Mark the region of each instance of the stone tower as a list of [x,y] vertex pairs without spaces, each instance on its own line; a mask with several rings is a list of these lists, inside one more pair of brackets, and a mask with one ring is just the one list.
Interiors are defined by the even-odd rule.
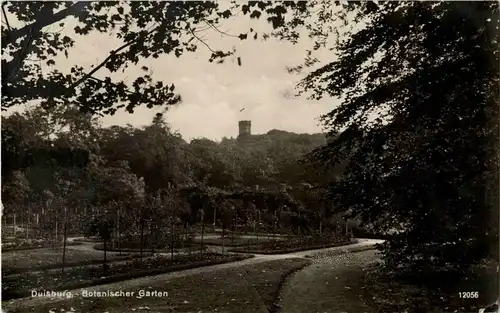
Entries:
[[251,135],[251,121],[249,120],[242,120],[238,122],[239,130],[239,136],[246,136]]

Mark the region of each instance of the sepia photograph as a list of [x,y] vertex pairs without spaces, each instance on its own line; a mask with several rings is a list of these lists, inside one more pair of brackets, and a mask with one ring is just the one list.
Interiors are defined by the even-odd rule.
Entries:
[[500,313],[499,247],[500,167],[500,1],[266,1],[1,1],[1,30],[1,313],[476,313]]

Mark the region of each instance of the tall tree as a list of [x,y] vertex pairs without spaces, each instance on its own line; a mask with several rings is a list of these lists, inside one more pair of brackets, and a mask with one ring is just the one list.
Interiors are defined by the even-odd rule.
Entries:
[[[21,215],[24,215],[25,209],[30,192],[30,187],[29,182],[23,172],[19,171],[15,171],[12,175],[12,178],[8,180],[8,183],[2,185],[2,202],[4,206],[3,209],[2,216],[6,225],[7,223],[7,218],[10,218],[13,227],[14,235],[16,231],[16,216],[19,222]],[[30,218],[29,216],[25,216],[26,220]]]
[[299,87],[316,99],[326,95],[343,98],[342,104],[322,117],[322,121],[334,133],[343,132],[327,146],[310,155],[311,159],[325,165],[348,162],[342,180],[330,186],[330,195],[338,207],[352,210],[352,215],[360,215],[366,223],[371,223],[380,231],[396,230],[399,235],[385,244],[384,255],[387,265],[400,267],[400,273],[411,273],[424,279],[429,273],[462,271],[486,257],[498,259],[498,203],[495,194],[498,190],[498,132],[499,82],[499,2],[385,2],[378,5],[368,2],[355,5],[354,12],[365,18],[365,26],[351,33],[338,47],[338,59],[314,70],[301,83]]

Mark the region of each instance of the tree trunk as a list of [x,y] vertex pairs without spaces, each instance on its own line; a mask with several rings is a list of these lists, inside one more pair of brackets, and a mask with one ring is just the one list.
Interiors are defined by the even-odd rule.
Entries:
[[155,250],[156,236],[156,228],[152,223],[151,225],[151,236],[150,234],[151,240],[151,252],[154,256]]
[[278,231],[277,228],[277,210],[275,210],[273,214],[273,228],[272,233],[273,233],[272,235],[273,241],[276,237],[276,235]]
[[232,230],[231,239],[231,244],[234,245],[235,229],[235,219],[233,215],[232,223],[232,227],[231,225]]
[[28,210],[26,217],[26,223],[25,225],[26,229],[26,239],[29,239],[29,231],[30,219],[31,209],[30,211],[30,207],[28,204],[28,208],[27,212]]
[[345,233],[347,239],[348,237],[348,224],[346,219],[345,226]]
[[55,249],[55,245],[58,241],[58,222],[56,219],[55,224],[55,238],[53,244],[53,249]]
[[202,212],[201,221],[201,251],[203,254],[204,248],[204,215]]
[[174,229],[174,218],[172,213],[171,224],[171,259],[173,262],[174,258],[174,234],[175,236]]
[[64,272],[65,263],[66,251],[67,232],[67,208],[65,208],[64,224],[63,243],[63,247],[62,266],[62,272]]
[[224,257],[224,251],[225,253],[224,245],[225,229],[225,223],[222,223],[222,236],[221,240],[222,244],[222,257]]
[[145,218],[141,217],[140,226],[140,254],[142,257],[143,253],[144,235],[144,219]]
[[213,230],[215,234],[216,231],[216,207],[214,207],[214,211],[213,222]]
[[121,246],[121,240],[120,223],[120,210],[118,207],[117,216],[117,243],[118,247],[119,255],[122,255]]
[[258,215],[257,221],[255,225],[256,225],[255,230],[256,240],[258,245],[259,240],[259,236],[258,231],[259,231],[258,227],[260,222],[260,211],[257,211]]
[[13,216],[13,235],[15,238],[16,232],[16,213],[14,213]]
[[191,242],[188,242],[189,227],[189,223],[187,221],[186,224],[186,243],[188,244],[187,248],[189,256],[191,256]]
[[107,271],[107,241],[109,240],[105,239],[103,244],[104,254],[104,259],[103,263],[104,275],[106,275]]
[[[244,235],[248,235],[248,229],[250,225],[249,224],[248,212],[249,211],[245,210],[245,219]],[[247,243],[247,253],[250,249],[250,243],[252,239],[247,237],[246,241]]]

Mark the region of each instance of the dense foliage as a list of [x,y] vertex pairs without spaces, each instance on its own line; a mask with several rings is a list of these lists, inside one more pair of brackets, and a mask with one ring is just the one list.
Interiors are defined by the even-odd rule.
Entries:
[[321,66],[309,74],[299,85],[315,99],[326,95],[343,98],[342,104],[321,118],[333,132],[343,131],[336,140],[310,155],[311,159],[325,165],[347,161],[345,176],[329,188],[330,197],[338,207],[349,209],[379,231],[396,231],[398,236],[385,244],[385,259],[389,268],[424,279],[435,276],[437,272],[461,272],[485,258],[498,259],[498,150],[499,64],[499,11],[497,2],[386,2],[378,4],[362,3],[355,11],[364,16],[366,24],[337,46],[338,59]]
[[[108,240],[119,237],[134,238],[146,236],[148,243],[157,242],[162,246],[185,233],[173,234],[172,226],[186,228],[204,222],[212,224],[214,218],[219,227],[229,228],[237,224],[252,229],[259,221],[264,229],[288,229],[293,232],[316,231],[319,221],[316,212],[320,206],[315,198],[307,195],[317,191],[325,181],[334,179],[340,173],[336,169],[327,174],[308,170],[309,165],[299,163],[305,154],[324,144],[326,140],[322,134],[297,134],[272,130],[268,134],[252,136],[244,141],[225,137],[220,143],[202,138],[187,142],[179,135],[171,131],[161,115],[157,115],[150,124],[142,128],[115,126],[103,127],[89,115],[86,123],[81,123],[81,115],[76,108],[66,108],[66,114],[59,114],[62,109],[52,110],[37,107],[22,114],[16,113],[2,119],[2,131],[22,135],[13,140],[8,136],[2,136],[3,157],[11,162],[2,163],[2,197],[7,213],[5,221],[12,225],[15,216],[17,223],[34,227],[47,238],[62,237],[62,225],[69,225],[71,232],[83,232],[87,235],[97,235]],[[77,147],[76,155],[85,154],[87,161],[85,166],[77,159],[60,158],[59,154],[71,152],[68,147]],[[23,162],[29,155],[25,153],[38,148],[48,149],[43,158],[30,158],[31,162]],[[47,129],[54,129],[50,136],[44,136]],[[334,207],[323,205],[331,213]],[[72,131],[77,123],[79,132]]]
[[[142,105],[149,107],[174,105],[181,101],[181,96],[175,93],[175,85],[153,80],[148,68],[143,66],[144,75],[133,78],[132,84],[112,79],[112,74],[133,66],[140,66],[141,60],[149,58],[158,58],[162,55],[174,54],[177,58],[188,52],[195,52],[200,44],[208,47],[210,51],[209,61],[222,62],[225,57],[233,55],[235,51],[223,51],[212,47],[202,39],[202,31],[210,27],[223,34],[237,37],[242,40],[249,38],[257,39],[258,35],[251,29],[242,34],[227,34],[218,28],[218,22],[240,13],[249,18],[255,19],[265,15],[272,27],[277,28],[285,24],[285,15],[288,10],[303,11],[306,7],[306,1],[277,3],[252,1],[247,4],[230,3],[221,6],[218,2],[203,1],[141,1],[125,2],[121,1],[91,2],[31,2],[2,2],[2,11],[5,24],[2,28],[2,109],[32,101],[40,101],[42,106],[73,105],[85,112],[104,114],[114,114],[118,108],[133,112],[135,107]],[[93,32],[106,33],[121,40],[122,44],[112,50],[102,62],[86,69],[77,63],[67,72],[55,68],[57,57],[63,55],[68,59],[72,54],[72,49],[77,38]],[[65,33],[48,31],[48,26],[57,25],[62,29],[73,21],[79,21],[70,31]],[[53,67],[49,72],[43,72],[39,62]],[[105,78],[95,74],[99,71],[107,71]]]

